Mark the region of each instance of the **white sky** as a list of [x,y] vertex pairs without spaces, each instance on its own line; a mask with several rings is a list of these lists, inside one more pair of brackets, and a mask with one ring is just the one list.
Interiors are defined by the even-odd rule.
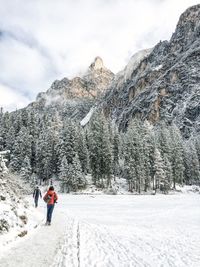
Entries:
[[105,66],[115,72],[117,72],[124,68],[130,57],[137,51],[145,48],[149,48],[155,45],[161,40],[169,40],[173,31],[174,31],[180,15],[190,6],[198,3],[198,1],[192,0],[0,0],[0,106],[4,106],[4,110],[12,110],[23,107],[35,99],[38,92],[46,91],[54,80],[66,77],[71,78],[84,72],[96,56],[102,57]]

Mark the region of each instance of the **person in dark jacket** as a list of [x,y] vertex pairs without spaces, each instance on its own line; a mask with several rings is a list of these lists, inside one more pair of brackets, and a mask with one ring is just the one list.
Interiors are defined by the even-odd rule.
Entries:
[[54,208],[54,206],[58,199],[58,197],[55,191],[54,192],[54,187],[52,186],[50,186],[49,189],[43,198],[44,200],[47,204],[47,214],[46,225],[51,225],[52,215]]
[[38,186],[37,186],[34,191],[33,194],[33,196],[35,204],[36,209],[38,206],[38,200],[40,195],[40,199],[42,196],[41,191]]

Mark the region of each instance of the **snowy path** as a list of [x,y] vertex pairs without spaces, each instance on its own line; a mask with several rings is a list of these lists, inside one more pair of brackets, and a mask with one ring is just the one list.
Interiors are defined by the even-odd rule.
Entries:
[[59,202],[53,215],[53,222],[51,226],[41,226],[30,237],[23,241],[7,253],[0,261],[0,267],[7,267],[22,266],[30,267],[34,266],[71,267],[162,267],[200,267],[200,239],[199,235],[200,227],[200,195],[194,194],[184,194],[186,195],[162,196],[82,196],[72,195],[60,196]]
[[6,252],[4,257],[0,259],[0,267],[32,267],[39,266],[41,267],[46,266],[50,266],[53,262],[56,251],[60,246],[60,242],[62,241],[66,226],[66,217],[62,210],[57,207],[56,206],[53,215],[53,221],[51,226],[45,226],[45,217],[46,213],[45,204],[40,202],[39,210],[44,213],[44,219],[37,223],[39,223],[38,229],[34,230],[31,234],[19,242],[16,242],[16,246],[13,246],[10,250]]

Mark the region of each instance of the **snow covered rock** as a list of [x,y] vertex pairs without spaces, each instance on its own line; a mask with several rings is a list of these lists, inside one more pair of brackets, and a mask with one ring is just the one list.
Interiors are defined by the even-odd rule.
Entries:
[[103,61],[100,57],[96,57],[94,61],[90,66],[90,68],[89,66],[90,70],[94,70],[103,69],[104,68],[105,70],[104,64],[103,66]]
[[66,117],[80,120],[84,118],[96,101],[100,96],[109,86],[114,76],[112,72],[104,66],[103,61],[100,57],[96,57],[93,63],[89,67],[85,73],[80,77],[75,77],[71,80],[65,77],[61,80],[54,81],[50,88],[45,92],[39,93],[36,99],[36,101],[30,104],[27,109],[32,109],[36,114],[37,112],[40,114],[46,111],[53,116],[57,113],[61,118]]
[[4,155],[8,154],[10,151],[9,150],[7,151],[0,151],[0,172],[4,173],[8,173],[8,170],[6,166],[7,159],[4,158]]
[[[159,42],[152,50],[147,51],[145,57],[136,54],[121,74],[121,79],[115,79],[110,88],[105,95],[100,105],[100,109],[103,109],[106,116],[110,117],[119,124],[120,129],[126,128],[130,120],[135,117],[147,120],[152,124],[156,124],[160,121],[164,121],[169,124],[174,123],[178,126],[186,138],[200,131],[200,88],[199,83],[200,63],[200,5],[196,5],[188,9],[181,15],[175,31],[170,41]],[[137,62],[134,67],[131,61],[135,62],[135,57]]]
[[86,116],[81,120],[80,124],[81,126],[85,126],[90,120],[93,114],[95,109],[92,107]]
[[15,176],[5,173],[0,172],[0,242],[2,246],[5,246],[12,241],[16,240],[17,238],[25,236],[28,232],[27,228],[28,220],[29,215],[30,211],[28,203],[23,199],[22,194],[23,190]]
[[[145,49],[138,52],[133,55],[124,69],[118,73],[117,74],[115,78],[115,81],[118,85],[118,87],[122,82],[126,82],[126,81],[131,79],[131,76],[134,70],[137,69],[137,68],[141,62],[143,60],[151,53],[152,49]],[[120,79],[121,81],[121,83],[120,84]]]

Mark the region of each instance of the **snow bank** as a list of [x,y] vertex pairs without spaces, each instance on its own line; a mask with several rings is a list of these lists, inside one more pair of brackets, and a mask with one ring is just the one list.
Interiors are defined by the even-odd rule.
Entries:
[[177,192],[186,193],[199,193],[200,195],[200,186],[192,185],[186,185],[182,186],[178,185],[176,186],[176,190]]
[[27,201],[22,198],[22,189],[20,186],[18,181],[12,175],[6,174],[4,175],[0,174],[0,256],[12,243],[12,242],[20,239],[28,234],[30,230],[36,226],[36,224],[34,221],[36,217],[36,219],[41,216],[39,213],[35,212],[34,208],[29,205]]
[[159,65],[153,68],[153,71],[158,71],[163,67],[162,63],[161,65]]
[[111,195],[122,194],[130,194],[132,193],[128,192],[128,185],[126,179],[117,177],[116,178],[111,180],[111,188],[106,189],[108,188],[103,189],[98,187],[94,185],[92,180],[92,176],[90,174],[86,176],[87,183],[87,187],[84,189],[80,190],[76,192],[71,192],[72,194],[83,195],[100,195],[107,194]]
[[80,123],[82,125],[80,126],[85,126],[90,120],[95,110],[95,109],[96,108],[92,107],[86,116],[82,119]]

